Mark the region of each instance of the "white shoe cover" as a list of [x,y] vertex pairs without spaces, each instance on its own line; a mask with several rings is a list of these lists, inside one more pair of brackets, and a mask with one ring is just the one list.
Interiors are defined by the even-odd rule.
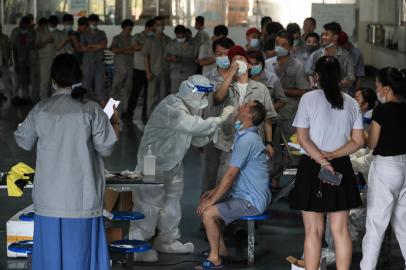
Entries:
[[144,252],[134,253],[134,261],[137,262],[157,262],[158,260],[158,255],[157,251],[156,251],[152,249],[153,250],[151,250]]
[[157,242],[159,241],[154,242],[154,247],[158,252],[167,253],[184,254],[189,253],[193,253],[194,251],[194,244],[190,242],[183,244],[176,240],[171,243],[165,243]]

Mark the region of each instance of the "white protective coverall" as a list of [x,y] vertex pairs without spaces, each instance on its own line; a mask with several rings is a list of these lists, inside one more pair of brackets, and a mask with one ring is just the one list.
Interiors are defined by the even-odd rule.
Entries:
[[156,157],[156,180],[164,183],[164,187],[137,187],[133,192],[134,211],[140,212],[145,215],[145,219],[131,222],[129,238],[148,241],[155,236],[153,243],[155,250],[143,253],[135,254],[135,261],[157,261],[158,259],[156,251],[168,253],[190,253],[194,251],[194,245],[190,243],[183,244],[177,240],[180,238],[179,224],[181,219],[181,207],[180,202],[183,192],[183,170],[182,161],[187,151],[191,145],[200,147],[210,142],[210,137],[215,134],[220,123],[224,121],[234,112],[234,108],[230,106],[225,108],[221,117],[211,117],[205,120],[200,116],[203,108],[207,106],[207,92],[213,88],[208,79],[201,75],[192,75],[188,80],[181,83],[178,94],[168,96],[157,105],[146,125],[140,144],[137,157],[138,161],[136,169],[142,171],[143,167],[143,159],[148,150],[148,146],[151,146],[152,152]]

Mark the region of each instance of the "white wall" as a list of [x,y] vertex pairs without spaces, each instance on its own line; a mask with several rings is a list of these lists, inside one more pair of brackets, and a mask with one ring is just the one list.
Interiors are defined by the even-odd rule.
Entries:
[[359,0],[360,8],[359,34],[358,41],[358,47],[362,50],[365,64],[371,65],[379,69],[384,67],[391,66],[399,68],[406,68],[406,54],[380,47],[370,43],[366,42],[367,38],[367,27],[368,23],[378,23],[378,11],[379,5],[378,0]]

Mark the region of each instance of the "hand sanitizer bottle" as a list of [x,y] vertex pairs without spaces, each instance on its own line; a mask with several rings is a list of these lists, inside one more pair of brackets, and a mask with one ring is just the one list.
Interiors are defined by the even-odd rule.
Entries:
[[156,160],[156,156],[155,156],[152,154],[151,145],[148,145],[148,150],[147,155],[144,156],[144,164],[143,172],[145,176],[155,176]]

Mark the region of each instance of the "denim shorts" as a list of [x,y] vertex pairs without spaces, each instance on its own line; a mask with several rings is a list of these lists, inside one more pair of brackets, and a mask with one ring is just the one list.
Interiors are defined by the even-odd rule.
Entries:
[[261,213],[249,202],[243,199],[237,198],[231,198],[226,201],[223,202],[216,205],[219,212],[221,218],[222,218],[226,225],[227,225],[243,216],[251,216],[260,215]]

